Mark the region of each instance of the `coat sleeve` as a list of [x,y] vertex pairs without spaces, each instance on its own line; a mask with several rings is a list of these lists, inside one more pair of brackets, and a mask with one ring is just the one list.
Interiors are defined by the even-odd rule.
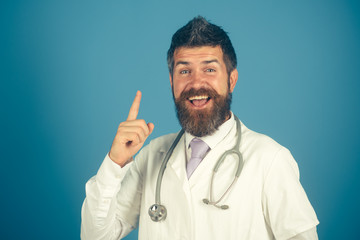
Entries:
[[267,223],[270,226],[276,240],[282,240],[289,239],[299,234],[307,231],[315,227],[319,223],[314,210],[310,203],[304,190],[299,180],[299,170],[297,164],[288,150],[282,147],[275,156],[270,166],[266,176],[263,191],[263,209],[265,218]]
[[317,234],[316,227],[312,228],[311,229],[299,234],[295,236],[288,240],[318,240],[318,236]]
[[[127,179],[125,183],[130,184],[128,180],[137,176],[136,166],[133,162],[128,164],[122,168],[111,160],[107,155],[98,171],[96,176],[92,177],[86,184],[86,197],[83,203],[81,215],[82,215],[81,230],[81,239],[119,239],[125,236],[136,227],[136,222],[129,222],[123,219],[118,208],[119,203],[117,197],[124,187],[124,180]],[[137,201],[141,197],[132,195],[132,204],[137,205]],[[134,184],[140,183],[140,179],[137,179]],[[140,191],[132,191],[137,195]],[[137,213],[136,208],[131,209]],[[124,203],[127,207],[130,203]]]

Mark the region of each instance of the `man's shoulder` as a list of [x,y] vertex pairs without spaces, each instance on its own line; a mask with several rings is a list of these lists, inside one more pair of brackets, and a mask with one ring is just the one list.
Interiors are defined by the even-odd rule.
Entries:
[[[167,152],[174,141],[178,133],[172,133],[164,135],[155,138],[151,140],[148,144],[141,149],[135,158],[138,166],[144,165],[145,166],[149,163],[153,164],[157,161],[149,161],[148,162],[149,158],[153,159],[163,159],[164,154]],[[161,161],[158,162],[161,163]]]
[[240,149],[244,156],[244,160],[257,166],[263,166],[264,172],[268,172],[269,168],[277,158],[282,164],[289,161],[293,161],[291,154],[288,149],[280,144],[272,138],[264,134],[256,132],[245,127],[243,128],[242,135],[242,143]]
[[170,147],[171,145],[174,141],[179,132],[175,132],[177,133],[171,133],[157,137],[151,140],[148,145],[147,147],[151,149],[153,151],[158,151],[162,152],[163,151],[167,151]]
[[256,149],[256,151],[265,152],[269,153],[270,152],[276,152],[283,148],[285,148],[284,147],[272,138],[268,136],[265,134],[254,131],[244,126],[244,130],[242,132],[242,140],[245,145],[249,148]]

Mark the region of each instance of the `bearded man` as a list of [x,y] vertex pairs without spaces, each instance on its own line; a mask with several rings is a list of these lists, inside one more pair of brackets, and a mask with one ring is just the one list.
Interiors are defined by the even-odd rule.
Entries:
[[[174,34],[168,54],[169,77],[178,118],[183,130],[178,134],[170,134],[152,140],[148,146],[142,148],[146,138],[153,132],[154,124],[137,119],[141,98],[141,92],[137,92],[126,121],[120,124],[110,151],[105,158],[96,176],[90,179],[86,185],[86,197],[82,209],[82,220],[81,235],[82,239],[120,239],[139,226],[139,239],[242,239],[246,240],[257,239],[317,239],[316,227],[319,222],[313,209],[299,181],[299,171],[296,163],[289,151],[267,136],[251,131],[230,111],[231,99],[238,77],[236,55],[230,39],[223,29],[207,21],[202,17],[196,17]],[[133,156],[138,153],[134,161]]]

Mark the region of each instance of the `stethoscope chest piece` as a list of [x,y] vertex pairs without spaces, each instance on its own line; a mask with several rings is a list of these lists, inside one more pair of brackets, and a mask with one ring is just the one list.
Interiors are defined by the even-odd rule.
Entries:
[[160,204],[154,204],[149,208],[148,212],[150,217],[154,222],[158,222],[164,220],[166,220],[165,219],[167,215],[167,211],[165,207],[166,206],[164,206]]

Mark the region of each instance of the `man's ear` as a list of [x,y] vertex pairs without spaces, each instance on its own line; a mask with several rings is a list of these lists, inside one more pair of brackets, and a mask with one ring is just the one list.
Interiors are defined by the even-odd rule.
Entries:
[[169,72],[169,77],[171,88],[173,88],[172,74],[170,73]]
[[236,85],[238,78],[238,72],[236,68],[230,73],[230,80],[229,78],[230,86],[230,92],[232,93]]

